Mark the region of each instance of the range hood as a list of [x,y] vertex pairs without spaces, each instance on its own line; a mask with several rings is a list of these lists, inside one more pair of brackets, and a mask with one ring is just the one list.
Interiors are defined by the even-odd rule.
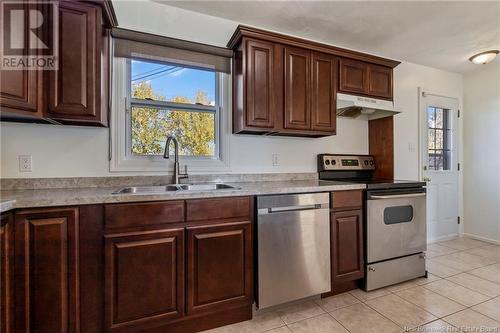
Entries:
[[392,101],[384,100],[339,93],[337,95],[337,116],[349,118],[358,118],[370,120],[391,116],[401,113],[401,110],[395,107]]

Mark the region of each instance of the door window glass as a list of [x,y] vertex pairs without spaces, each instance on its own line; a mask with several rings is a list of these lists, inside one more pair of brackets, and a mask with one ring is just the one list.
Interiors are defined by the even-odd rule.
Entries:
[[434,107],[428,107],[427,110],[428,136],[427,134],[428,148],[428,169],[435,171],[443,171],[450,170],[451,166],[451,131],[450,110],[444,108]]

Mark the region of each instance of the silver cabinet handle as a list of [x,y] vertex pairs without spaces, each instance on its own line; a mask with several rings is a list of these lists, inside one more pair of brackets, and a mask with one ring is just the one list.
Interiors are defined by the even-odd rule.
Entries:
[[426,193],[419,193],[417,194],[410,194],[392,195],[383,196],[381,195],[373,195],[369,198],[372,199],[390,199],[403,198],[422,197],[426,196]]

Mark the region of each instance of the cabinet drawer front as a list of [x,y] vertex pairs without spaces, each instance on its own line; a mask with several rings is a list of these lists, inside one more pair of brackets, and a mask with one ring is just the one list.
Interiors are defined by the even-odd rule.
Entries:
[[186,309],[188,314],[226,309],[234,306],[247,304],[251,302],[252,281],[252,251],[251,222],[230,223],[198,227],[187,228],[187,282]]
[[133,227],[157,225],[167,223],[178,223],[184,221],[184,201],[170,201],[168,202],[138,203],[122,204],[115,204],[105,205],[105,227],[108,229]]
[[363,207],[363,190],[353,190],[351,191],[340,191],[331,193],[331,208],[336,210]]
[[190,200],[186,201],[186,209],[187,221],[218,220],[222,219],[241,218],[248,220],[251,214],[251,202],[249,197],[233,197],[231,198],[225,198]]
[[183,315],[184,309],[184,229],[172,229],[150,232],[106,236],[105,247],[105,308],[106,328],[111,331],[128,331],[145,328],[151,325],[158,325]]

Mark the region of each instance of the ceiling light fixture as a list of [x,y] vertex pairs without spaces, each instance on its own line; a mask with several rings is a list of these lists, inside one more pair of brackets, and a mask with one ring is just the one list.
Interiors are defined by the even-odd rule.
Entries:
[[499,52],[499,50],[489,50],[491,51],[487,51],[479,53],[469,58],[470,61],[475,64],[486,64],[490,62],[495,59],[495,58]]

